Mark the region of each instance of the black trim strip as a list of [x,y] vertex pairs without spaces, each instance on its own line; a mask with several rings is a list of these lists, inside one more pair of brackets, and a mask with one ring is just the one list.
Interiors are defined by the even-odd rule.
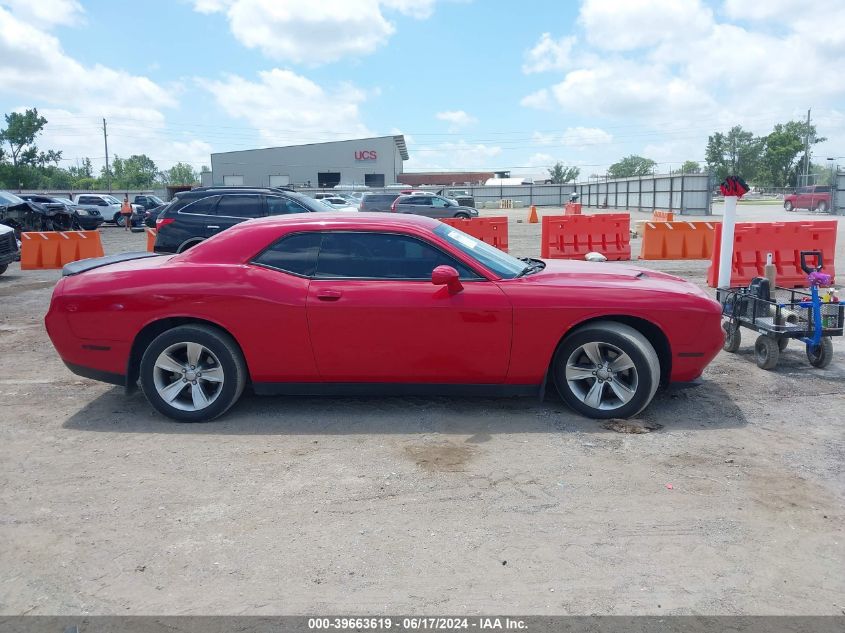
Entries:
[[74,373],[80,376],[87,378],[120,386],[125,386],[126,378],[124,375],[108,372],[78,365],[64,361],[66,366]]
[[536,397],[542,385],[477,384],[385,383],[381,382],[367,383],[318,382],[312,383],[287,383],[257,382],[252,384],[255,393],[261,395],[290,395],[313,396],[319,395],[348,396],[468,396],[495,397]]

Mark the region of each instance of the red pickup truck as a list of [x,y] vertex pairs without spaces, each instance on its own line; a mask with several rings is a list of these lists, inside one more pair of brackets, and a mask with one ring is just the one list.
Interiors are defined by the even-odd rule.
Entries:
[[813,211],[818,211],[823,213],[829,211],[831,207],[831,189],[829,185],[815,185],[798,188],[795,193],[784,195],[784,209],[788,212],[798,209],[807,209]]

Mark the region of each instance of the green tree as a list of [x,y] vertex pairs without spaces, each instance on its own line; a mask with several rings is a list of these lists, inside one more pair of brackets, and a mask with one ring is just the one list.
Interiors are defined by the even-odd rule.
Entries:
[[573,166],[564,166],[562,162],[557,162],[554,166],[548,169],[549,178],[553,184],[562,184],[576,180],[580,174],[580,168]]
[[809,132],[810,155],[812,155],[812,146],[828,139],[818,136],[815,126],[811,124],[808,129],[806,121],[790,121],[783,124],[777,124],[769,135],[765,139],[765,146],[762,156],[761,165],[765,183],[776,187],[794,186],[798,184],[798,175],[801,171],[801,166],[805,159],[804,147],[806,138]]
[[681,173],[688,174],[700,174],[702,171],[700,164],[696,161],[690,160],[686,160],[682,165],[680,169]]
[[642,176],[651,174],[656,166],[656,161],[636,155],[630,155],[611,165],[608,170],[608,175],[612,178],[620,178]]
[[709,169],[713,172],[718,180],[722,180],[729,175],[738,175],[749,181],[756,180],[761,164],[762,151],[765,144],[765,138],[755,136],[752,132],[744,130],[741,126],[733,126],[726,135],[718,131],[709,137],[705,152],[705,159]]
[[[144,154],[139,154],[123,159],[116,155],[111,165],[112,181],[112,189],[148,189],[154,185],[159,172],[153,160]],[[101,175],[104,179],[107,174],[104,166],[101,171]]]
[[174,165],[163,173],[166,182],[170,184],[193,184],[198,182],[198,176],[191,164],[179,162]]
[[32,164],[36,162],[38,151],[35,145],[35,140],[47,123],[47,119],[39,115],[37,109],[33,108],[21,113],[14,112],[5,115],[6,128],[0,131],[0,143],[6,142],[9,146],[13,167],[16,168],[20,165]]

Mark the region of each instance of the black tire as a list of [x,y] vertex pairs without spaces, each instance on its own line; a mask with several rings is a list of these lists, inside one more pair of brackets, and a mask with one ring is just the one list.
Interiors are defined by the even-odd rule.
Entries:
[[777,339],[778,348],[780,352],[783,352],[787,347],[789,342],[789,338],[785,337],[781,337]]
[[[140,375],[141,388],[151,405],[162,414],[180,422],[202,422],[209,421],[222,415],[237,402],[243,391],[247,377],[246,365],[239,348],[232,337],[218,329],[203,325],[183,325],[166,331],[154,339],[147,347],[141,360]],[[222,370],[223,382],[210,404],[198,410],[185,410],[177,405],[192,406],[186,400],[193,389],[188,382],[174,400],[178,404],[173,406],[161,396],[156,385],[156,362],[162,352],[169,348],[182,344],[197,343],[213,354],[219,362],[219,369]],[[216,362],[209,369],[218,369]],[[179,373],[172,372],[170,380]],[[179,383],[177,378],[171,384]]]
[[456,213],[454,217],[458,219],[468,219],[469,217],[469,215],[461,212],[462,213]]
[[725,320],[722,325],[726,335],[724,344],[723,345],[723,350],[727,352],[734,353],[738,350],[741,344],[741,334],[739,326],[731,321]]
[[790,212],[794,210],[793,204],[789,201],[784,202],[784,207],[785,211]]
[[779,350],[777,340],[767,335],[760,335],[755,342],[755,357],[758,367],[767,370],[773,369],[777,365],[779,358]]
[[[627,325],[611,321],[599,321],[576,329],[563,340],[556,351],[552,365],[553,380],[558,392],[565,403],[579,414],[595,419],[626,418],[636,415],[650,403],[659,385],[660,379],[660,365],[658,357],[653,347],[642,333]],[[628,402],[617,405],[612,402],[610,408],[601,408],[605,394],[612,399],[616,390],[613,385],[602,385],[599,389],[599,408],[585,403],[584,392],[589,385],[589,393],[596,384],[597,378],[586,377],[577,379],[577,386],[573,386],[567,378],[567,363],[587,343],[596,343],[618,349],[629,357],[633,364],[633,373],[629,370],[617,373],[619,378],[626,381],[634,393]],[[582,382],[584,388],[578,393]],[[611,383],[618,378],[614,375]]]
[[823,337],[816,348],[811,348],[808,344],[806,352],[808,359],[811,365],[817,368],[825,368],[831,363],[833,355],[833,346],[831,337]]
[[0,264],[0,275],[4,274],[8,268],[8,264]]
[[112,220],[115,225],[120,226],[121,226],[120,221],[122,217],[122,213],[118,212],[113,216]]
[[204,240],[197,240],[195,241],[190,241],[183,244],[178,248],[177,253],[182,253],[195,246],[201,243]]
[[828,209],[827,204],[825,201],[819,201],[816,207],[816,211],[820,212],[821,213],[826,213]]

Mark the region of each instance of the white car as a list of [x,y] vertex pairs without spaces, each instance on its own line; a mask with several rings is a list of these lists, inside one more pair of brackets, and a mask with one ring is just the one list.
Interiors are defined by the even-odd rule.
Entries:
[[319,201],[333,211],[346,212],[356,212],[359,210],[357,206],[353,205],[347,200],[338,196],[336,197],[332,197],[324,198]]
[[[95,211],[107,222],[113,223],[122,227],[125,220],[121,213],[122,202],[117,198],[109,194],[78,194],[73,197],[73,202],[78,208],[86,210]],[[140,215],[143,211],[143,205],[132,204],[133,212],[140,217]]]
[[10,263],[19,259],[19,253],[20,243],[16,238],[14,228],[0,223],[0,274],[4,273]]

